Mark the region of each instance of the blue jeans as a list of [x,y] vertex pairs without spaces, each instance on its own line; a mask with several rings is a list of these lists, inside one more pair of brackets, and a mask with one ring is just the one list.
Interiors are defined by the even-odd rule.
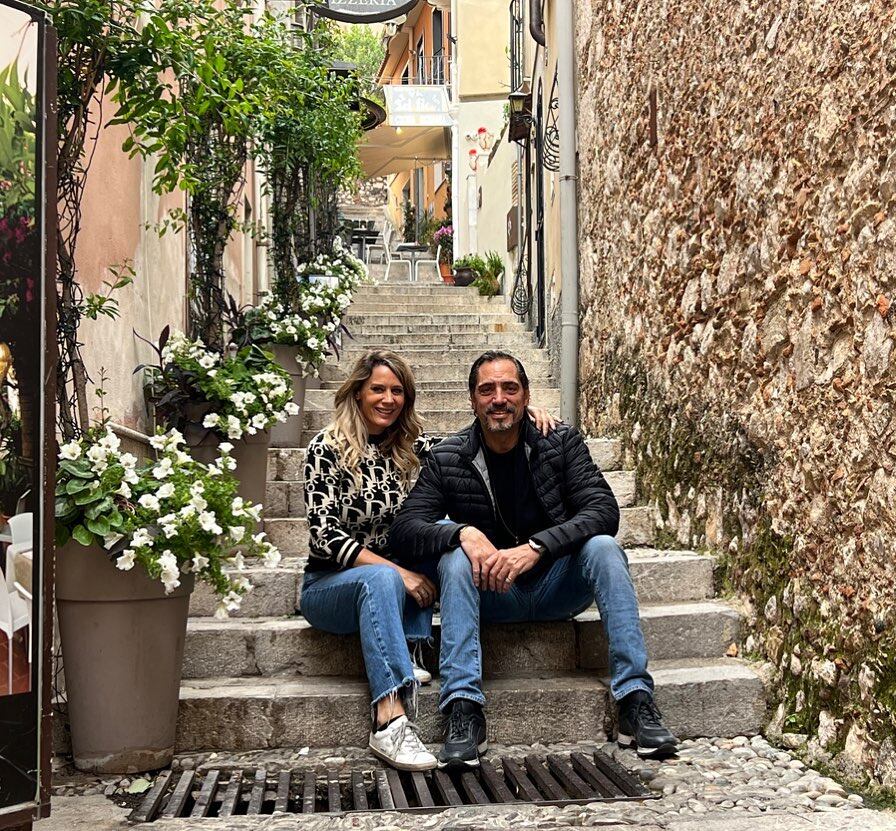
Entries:
[[409,717],[413,712],[417,685],[406,643],[431,640],[433,606],[423,609],[406,593],[403,581],[395,569],[384,565],[363,565],[336,572],[305,572],[301,597],[301,613],[315,628],[341,635],[360,633],[361,646],[372,699],[372,712],[380,700],[393,693],[398,693],[409,707]]
[[443,555],[438,564],[441,610],[440,709],[456,698],[463,698],[483,703],[480,624],[562,620],[575,616],[596,602],[608,637],[612,696],[617,700],[636,690],[653,691],[653,681],[647,670],[647,653],[640,625],[637,601],[625,553],[612,536],[601,535],[590,538],[576,555],[560,558],[537,581],[521,587],[515,583],[507,593],[475,589],[470,561],[460,547]]

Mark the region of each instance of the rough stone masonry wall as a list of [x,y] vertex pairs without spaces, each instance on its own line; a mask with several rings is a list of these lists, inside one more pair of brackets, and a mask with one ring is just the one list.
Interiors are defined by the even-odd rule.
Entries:
[[811,734],[810,750],[896,789],[896,409],[896,22],[892,3],[851,0],[641,0],[577,0],[583,341],[581,359],[583,427],[622,435],[646,497],[658,507],[668,543],[724,551],[727,583],[753,605],[747,649],[773,664],[773,687],[782,703],[776,720],[785,732]]

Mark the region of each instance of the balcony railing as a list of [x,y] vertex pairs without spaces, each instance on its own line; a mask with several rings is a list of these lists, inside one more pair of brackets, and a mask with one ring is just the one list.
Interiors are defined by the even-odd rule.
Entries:
[[404,84],[429,86],[450,84],[452,59],[445,55],[437,55],[431,56],[417,55],[412,57],[401,72],[392,76],[385,76],[381,78],[382,85],[400,85]]

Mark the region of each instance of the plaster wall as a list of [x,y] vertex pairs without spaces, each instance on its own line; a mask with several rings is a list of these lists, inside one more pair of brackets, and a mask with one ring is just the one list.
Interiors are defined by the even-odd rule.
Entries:
[[892,82],[896,26],[892,3],[843,1],[762,3],[693,0],[602,3],[578,0],[581,310],[581,410],[585,432],[620,434],[644,497],[657,508],[668,545],[711,549],[724,555],[724,579],[749,605],[746,652],[767,661],[773,690],[781,703],[771,728],[805,735],[809,755],[896,788],[896,561],[892,539],[896,520],[896,183],[896,93]]

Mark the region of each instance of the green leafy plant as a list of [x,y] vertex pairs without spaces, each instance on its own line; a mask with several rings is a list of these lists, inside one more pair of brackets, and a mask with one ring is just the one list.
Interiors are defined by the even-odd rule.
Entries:
[[138,367],[137,371],[145,369],[147,397],[154,407],[157,419],[168,428],[187,429],[198,424],[222,438],[234,440],[257,433],[298,413],[298,407],[293,403],[289,375],[273,360],[273,356],[256,345],[251,345],[223,354],[177,332],[170,336],[167,326],[160,336],[158,344],[152,344],[159,358],[158,366]]
[[416,209],[413,203],[408,200],[403,207],[403,240],[406,242],[414,242],[417,228]]
[[337,30],[334,34],[334,57],[355,65],[354,73],[361,95],[384,103],[384,95],[378,81],[379,73],[386,51],[382,37],[375,32],[374,27],[356,25]]
[[84,547],[97,544],[105,548],[120,570],[141,566],[151,578],[162,582],[168,594],[180,585],[181,574],[191,573],[211,586],[220,599],[215,615],[222,618],[239,609],[242,599],[253,586],[243,575],[225,572],[225,568],[242,570],[245,556],[261,556],[269,568],[278,565],[281,553],[256,530],[262,506],[247,505],[237,494],[237,482],[231,472],[236,464],[230,454],[232,446],[222,442],[218,460],[209,466],[196,461],[183,450],[183,436],[176,430],[158,434],[151,441],[159,459],[141,464],[133,454],[121,452],[119,438],[104,425],[90,430],[82,439],[69,442],[60,447],[56,486],[56,540],[59,547],[72,538]]
[[485,260],[480,256],[476,254],[468,254],[454,261],[454,270],[457,271],[463,269],[471,269],[479,276],[485,275],[487,271],[487,265]]
[[500,281],[505,272],[505,267],[503,262],[499,255],[494,251],[490,251],[485,254],[484,267],[472,284],[478,289],[480,296],[494,296],[498,294],[500,290]]

